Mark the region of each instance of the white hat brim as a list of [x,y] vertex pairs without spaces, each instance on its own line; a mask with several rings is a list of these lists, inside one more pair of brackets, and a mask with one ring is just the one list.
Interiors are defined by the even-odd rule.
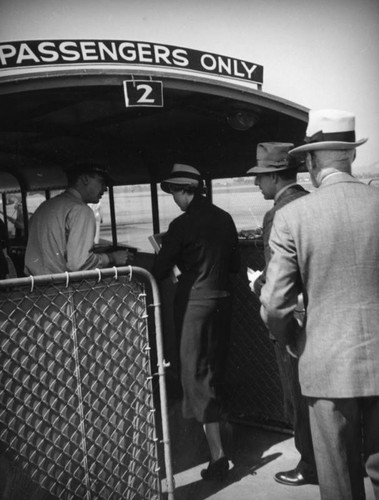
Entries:
[[364,138],[356,142],[332,141],[325,141],[305,144],[297,147],[287,152],[290,155],[301,155],[305,153],[310,151],[325,150],[344,150],[353,149],[365,143],[369,138]]
[[197,187],[199,185],[199,181],[192,179],[186,178],[182,178],[178,177],[178,178],[171,179],[167,179],[161,182],[161,189],[167,193],[170,193],[170,186],[174,184],[179,185],[184,185],[189,186],[189,185]]

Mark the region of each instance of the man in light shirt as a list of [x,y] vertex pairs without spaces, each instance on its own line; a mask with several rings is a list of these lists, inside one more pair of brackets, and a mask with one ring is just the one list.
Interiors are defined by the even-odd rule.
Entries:
[[30,221],[29,234],[25,256],[25,275],[41,275],[86,270],[124,265],[132,261],[132,254],[126,249],[118,250],[107,253],[94,253],[93,249],[96,230],[95,216],[88,203],[98,203],[107,188],[107,184],[110,180],[108,170],[104,165],[92,163],[82,163],[66,171],[68,182],[68,187],[63,193],[44,202],[37,208]]

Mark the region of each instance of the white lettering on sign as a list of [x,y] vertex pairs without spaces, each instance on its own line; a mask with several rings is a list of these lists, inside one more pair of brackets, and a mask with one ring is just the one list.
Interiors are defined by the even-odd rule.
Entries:
[[122,58],[127,62],[131,62],[135,61],[136,57],[136,52],[134,49],[134,45],[129,42],[125,42],[120,45],[119,49],[119,53]]
[[169,65],[171,64],[170,59],[170,52],[168,48],[160,45],[155,47],[155,57],[158,64],[163,63]]
[[60,50],[62,54],[62,58],[65,62],[66,61],[74,62],[79,60],[80,56],[79,52],[75,50],[76,47],[75,42],[63,42],[60,46]]
[[83,55],[84,60],[89,61],[94,61],[98,60],[98,56],[94,42],[81,42],[80,47],[81,45],[81,51]]
[[244,75],[244,73],[240,72],[239,69],[238,61],[234,59],[233,61],[233,65],[234,71],[235,76],[238,76],[243,77]]
[[103,42],[99,42],[99,49],[100,59],[105,61],[107,56],[111,58],[114,62],[118,60],[118,54],[116,46],[114,42],[110,43],[110,47],[108,46]]
[[253,74],[257,67],[256,63],[249,66],[245,61],[236,60],[238,59],[227,58],[220,56],[216,57],[210,54],[204,54],[201,58],[201,63],[204,69],[208,71],[216,71],[221,74],[243,78],[247,76],[250,80]]
[[212,71],[216,69],[216,61],[214,57],[208,54],[202,55],[200,61],[202,66],[207,70]]
[[27,44],[23,43],[22,45],[21,43],[20,49],[18,54],[17,63],[20,63],[20,61],[24,62],[30,60],[32,60],[36,62],[40,62],[37,56],[35,55]]
[[140,98],[139,98],[137,102],[141,104],[151,104],[155,103],[154,98],[149,98],[149,97],[152,93],[152,89],[151,85],[147,84],[140,84],[136,86],[137,91],[141,91],[142,89],[142,94]]
[[154,81],[136,80],[127,80],[123,82],[125,102],[126,107],[146,106],[153,107],[163,107],[163,82],[155,80]]
[[7,65],[7,60],[10,58],[14,57],[17,53],[16,48],[12,45],[8,44],[4,44],[0,46],[0,60],[2,65],[5,66]]
[[252,79],[252,76],[254,72],[257,68],[257,65],[255,64],[253,64],[249,67],[247,63],[245,61],[241,61],[242,68],[243,67],[246,71],[246,73],[249,79]]
[[187,55],[186,51],[183,49],[175,49],[173,52],[174,64],[177,66],[182,67],[186,67],[190,65]]
[[57,53],[54,49],[54,43],[52,42],[44,42],[40,44],[41,60],[43,61],[52,63],[57,61],[59,57]]
[[153,63],[154,61],[152,56],[151,49],[149,44],[139,44],[138,47],[139,60],[143,63]]
[[162,44],[117,40],[36,40],[32,41],[24,41],[0,43],[0,70],[25,66],[32,66],[52,64],[71,64],[75,63],[90,64],[126,64],[149,65],[176,68],[184,68],[191,71],[198,71],[216,75],[242,79],[258,83],[263,83],[263,67],[240,59]]

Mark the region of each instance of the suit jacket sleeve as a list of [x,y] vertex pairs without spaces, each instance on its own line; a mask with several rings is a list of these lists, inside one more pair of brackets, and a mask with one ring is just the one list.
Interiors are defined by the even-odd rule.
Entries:
[[301,290],[299,286],[299,272],[297,264],[296,246],[284,215],[282,211],[278,211],[275,216],[271,231],[269,242],[271,253],[271,257],[267,268],[266,277],[266,282],[263,287],[261,293],[261,302],[267,312],[268,318],[268,327],[270,331],[280,342],[285,344],[293,341],[290,337],[297,329],[296,327],[297,323],[293,315],[295,309],[297,304],[297,298]]
[[263,238],[264,252],[265,266],[261,274],[254,283],[254,290],[256,295],[260,298],[262,288],[266,281],[267,266],[270,260],[271,256],[271,250],[269,246],[269,239],[272,226],[273,220],[275,213],[275,209],[273,208],[266,213],[263,220]]

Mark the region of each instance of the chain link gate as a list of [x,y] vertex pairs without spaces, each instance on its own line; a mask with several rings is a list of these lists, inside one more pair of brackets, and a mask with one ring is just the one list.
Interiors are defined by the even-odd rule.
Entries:
[[[171,463],[159,296],[155,281],[145,268],[129,267],[32,277],[0,281],[0,356],[2,369],[0,376],[0,454],[29,479],[29,487],[36,484],[54,498],[66,500],[119,500],[162,499],[162,472],[159,466],[159,453],[164,455],[167,499],[173,499],[173,479]],[[147,306],[147,292],[153,301],[150,315]],[[158,367],[157,379],[153,378],[152,367],[155,361]],[[158,380],[159,398],[154,390],[154,380]],[[28,500],[33,496],[31,490],[24,492]],[[155,338],[149,330],[155,322]],[[160,409],[161,422],[158,422],[157,405]],[[157,436],[157,426],[162,436],[161,442]],[[163,442],[163,451],[158,447]],[[146,282],[150,290],[145,291]]]
[[234,311],[232,319],[232,332],[227,369],[227,386],[231,416],[234,420],[288,428],[292,425],[284,411],[283,394],[275,352],[267,330],[260,317],[260,300],[251,292],[246,272],[247,267],[258,270],[263,270],[265,263],[262,243],[246,242],[246,245],[241,245],[241,260],[242,264],[240,273],[233,278],[234,299]]

